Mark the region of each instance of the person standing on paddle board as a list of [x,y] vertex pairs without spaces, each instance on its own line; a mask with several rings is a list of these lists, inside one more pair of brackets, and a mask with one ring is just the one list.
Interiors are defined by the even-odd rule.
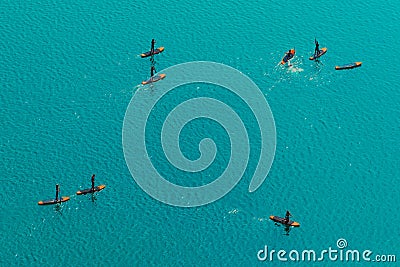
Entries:
[[314,57],[317,57],[319,53],[320,49],[319,51],[319,44],[317,40],[316,39],[315,37],[315,46]]
[[94,191],[94,189],[95,185],[94,187],[95,181],[95,174],[93,174],[91,178],[92,187],[92,191]]
[[291,51],[290,49],[287,53],[286,51],[287,58],[288,66],[292,66],[291,61],[290,61],[294,56],[294,55]]
[[151,55],[150,60],[154,66],[155,61],[154,63],[154,51],[155,43],[156,43],[155,39],[152,39],[151,44],[150,55],[150,57]]
[[151,44],[151,50],[150,51],[152,56],[154,53],[154,47],[156,46],[154,46],[156,42],[155,39],[152,39]]
[[156,72],[156,70],[154,66],[152,66],[151,69],[151,77],[153,77]]
[[60,192],[59,186],[60,185],[56,184],[56,193],[55,200],[58,201],[58,197]]
[[286,225],[289,221],[289,218],[291,215],[289,211],[287,209],[285,217],[284,222]]

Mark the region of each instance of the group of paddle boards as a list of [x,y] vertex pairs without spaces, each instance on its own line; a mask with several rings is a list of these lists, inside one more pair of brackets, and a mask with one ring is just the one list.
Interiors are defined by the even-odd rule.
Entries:
[[[282,59],[280,63],[282,65],[283,65],[289,62],[289,66],[290,64],[290,60],[294,58],[296,52],[295,49],[290,49],[289,51],[285,53],[285,55]],[[327,48],[325,47],[321,49],[319,49],[318,53],[316,53],[312,56],[309,57],[309,60],[316,60],[327,52]]]
[[[287,62],[290,67],[291,65],[290,60],[294,58],[296,52],[294,48],[286,52],[284,56],[280,62],[280,65],[285,65]],[[354,62],[352,63],[351,63],[343,65],[339,65],[335,66],[335,69],[338,70],[351,69],[359,67],[362,65],[362,62]],[[317,50],[319,51],[313,55],[309,57],[309,60],[317,60],[327,52],[327,48],[325,47],[322,48]]]
[[[65,196],[59,197],[60,193],[60,187],[57,183],[56,188],[56,195],[54,199],[44,200],[38,201],[38,205],[50,205],[59,204],[70,200],[70,198],[69,196]],[[91,179],[92,181],[92,186],[93,187],[82,190],[79,190],[75,193],[78,195],[85,195],[85,194],[98,192],[102,190],[107,186],[104,185],[94,186],[94,181],[95,175],[93,174]]]
[[[151,66],[150,71],[150,78],[144,81],[142,81],[142,85],[152,84],[153,83],[162,80],[167,76],[164,74],[157,74],[154,64],[155,66],[154,56],[163,52],[165,47],[154,48],[155,42],[152,38],[150,50],[141,54],[141,58],[146,58],[150,57]],[[291,65],[290,60],[292,60],[296,54],[296,50],[294,48],[286,52],[284,56],[280,62],[280,65],[285,65],[287,62],[290,67]],[[354,62],[348,64],[335,66],[335,70],[340,70],[356,68],[361,66],[362,62]],[[327,47],[322,48],[317,50],[313,55],[309,57],[309,60],[317,60],[327,52]],[[319,46],[318,42],[315,40],[318,48]]]
[[145,58],[150,57],[151,66],[150,71],[150,78],[144,81],[142,81],[142,85],[145,85],[153,83],[161,80],[165,78],[167,76],[164,74],[156,74],[155,64],[154,55],[156,55],[161,53],[164,51],[164,47],[155,48],[154,46],[156,42],[154,38],[153,40],[152,38],[150,51],[145,52],[141,54],[141,58]]

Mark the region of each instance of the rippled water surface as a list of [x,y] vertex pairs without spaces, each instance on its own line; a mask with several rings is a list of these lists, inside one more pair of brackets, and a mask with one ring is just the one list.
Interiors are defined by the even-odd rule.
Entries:
[[[349,249],[370,249],[376,254],[397,254],[400,238],[397,231],[400,179],[400,111],[399,68],[391,57],[400,45],[399,26],[400,7],[396,1],[377,2],[353,1],[320,1],[318,5],[296,1],[165,1],[102,1],[90,2],[73,0],[66,2],[21,3],[6,1],[0,2],[0,70],[1,88],[0,199],[0,265],[25,266],[87,265],[92,266],[249,266],[272,264],[258,261],[257,252],[265,246],[276,250],[337,248],[336,241],[345,237]],[[218,86],[199,84],[186,85],[177,89],[156,106],[147,129],[151,134],[146,144],[158,169],[172,182],[188,186],[196,186],[211,182],[222,173],[229,160],[230,146],[228,134],[213,120],[196,120],[184,127],[179,138],[183,155],[193,160],[199,157],[198,144],[204,138],[212,138],[219,149],[215,161],[207,170],[187,176],[166,162],[157,136],[164,119],[179,101],[202,96],[213,97],[231,106],[241,117],[248,130],[251,148],[249,162],[243,177],[235,188],[219,201],[196,208],[171,207],[151,198],[135,183],[125,162],[122,144],[122,129],[125,112],[134,92],[139,89],[149,94],[158,88],[137,86],[149,76],[149,62],[138,55],[147,50],[152,37],[166,50],[157,57],[157,70],[190,61],[213,61],[234,67],[252,79],[264,95],[274,116],[277,138],[275,159],[266,180],[256,192],[248,193],[248,187],[258,161],[260,150],[259,130],[248,107],[228,91]],[[286,236],[282,227],[275,226],[268,218],[272,214],[282,216],[288,208],[301,225]],[[61,194],[72,199],[60,207],[38,206],[36,201],[53,197],[55,183],[61,184]],[[107,185],[106,189],[94,196],[75,196],[77,190],[89,187],[91,174],[96,173],[96,183]],[[313,53],[315,36],[328,51],[318,63],[308,60]],[[297,49],[292,68],[276,66],[289,48]],[[362,67],[346,71],[335,71],[334,66],[362,60]],[[340,264],[326,261],[323,266]]]

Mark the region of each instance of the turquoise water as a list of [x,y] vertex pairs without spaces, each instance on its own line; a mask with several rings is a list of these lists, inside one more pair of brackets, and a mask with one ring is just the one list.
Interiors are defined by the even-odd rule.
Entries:
[[[390,57],[400,45],[400,9],[396,0],[382,2],[346,1],[321,1],[317,6],[296,1],[249,1],[217,3],[210,1],[134,1],[61,2],[19,3],[2,1],[0,11],[1,142],[0,265],[25,266],[85,265],[92,266],[228,266],[278,265],[278,261],[260,263],[256,253],[266,245],[276,250],[336,248],[336,240],[345,238],[350,249],[370,249],[376,254],[395,254],[400,258],[398,226],[400,162],[400,111],[399,68]],[[240,183],[221,200],[199,208],[181,208],[168,206],[149,197],[132,179],[124,159],[121,134],[125,111],[138,84],[148,76],[149,62],[137,56],[148,48],[151,37],[167,49],[158,58],[157,70],[188,61],[205,60],[227,64],[245,73],[258,85],[268,101],[276,122],[277,142],[275,159],[266,181],[255,193],[249,193],[247,189],[258,158],[257,138],[253,141],[250,162]],[[171,178],[173,182],[194,185],[208,183],[226,165],[230,145],[222,128],[209,121],[195,121],[184,129],[181,141],[184,154],[193,159],[198,158],[197,144],[203,137],[214,137],[221,152],[213,166],[201,177],[193,176],[193,182]],[[165,103],[215,92],[214,96],[232,103],[249,128],[256,127],[245,107],[219,88],[203,86],[195,92],[188,86]],[[267,218],[271,214],[283,216],[287,208],[302,225],[287,236]],[[89,186],[91,173],[96,173],[97,181],[108,186],[93,202],[90,196],[74,196],[75,191]],[[38,206],[36,201],[53,197],[55,183],[61,184],[61,193],[72,198],[60,208]],[[328,51],[319,64],[307,60],[313,51],[314,36]],[[291,69],[276,66],[286,50],[296,47],[296,56]],[[335,71],[333,66],[361,60],[363,67],[348,71]],[[157,159],[160,141],[154,140],[147,145]],[[165,113],[154,117],[154,132],[158,131]],[[165,112],[172,104],[164,104],[155,110]],[[168,173],[169,169],[161,164],[161,172]],[[325,261],[324,266],[342,263]]]

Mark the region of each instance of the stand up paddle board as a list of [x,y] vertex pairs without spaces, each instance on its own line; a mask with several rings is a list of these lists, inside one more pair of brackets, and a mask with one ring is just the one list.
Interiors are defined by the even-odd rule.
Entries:
[[286,53],[286,54],[282,59],[280,63],[282,65],[286,64],[286,63],[294,57],[295,53],[295,49],[291,49],[290,52],[291,53]]
[[336,71],[337,70],[350,69],[354,68],[359,67],[362,65],[362,62],[353,62],[355,63],[345,64],[347,65],[335,66]]
[[94,187],[94,189],[90,188],[82,190],[77,191],[76,194],[79,195],[84,195],[90,193],[98,192],[102,190],[107,186],[104,185],[101,185]]
[[142,85],[144,85],[159,81],[165,78],[166,76],[166,74],[159,74],[152,76],[152,77],[145,81],[142,81]]
[[283,224],[284,225],[296,227],[299,227],[300,225],[299,223],[294,221],[290,220],[286,223],[285,222],[285,218],[280,217],[278,216],[274,216],[272,215],[269,217],[272,221]]
[[151,51],[146,52],[141,54],[142,59],[143,58],[158,54],[163,52],[164,51],[164,47],[160,47],[156,49],[155,49],[153,53],[151,53]]
[[50,205],[57,204],[71,200],[70,199],[70,197],[66,196],[62,197],[60,198],[62,199],[55,199],[40,201],[39,200],[38,205]]
[[314,55],[310,57],[309,56],[309,60],[314,60],[320,57],[326,53],[327,52],[327,48],[325,47],[321,49],[320,49],[317,55],[315,57]]

